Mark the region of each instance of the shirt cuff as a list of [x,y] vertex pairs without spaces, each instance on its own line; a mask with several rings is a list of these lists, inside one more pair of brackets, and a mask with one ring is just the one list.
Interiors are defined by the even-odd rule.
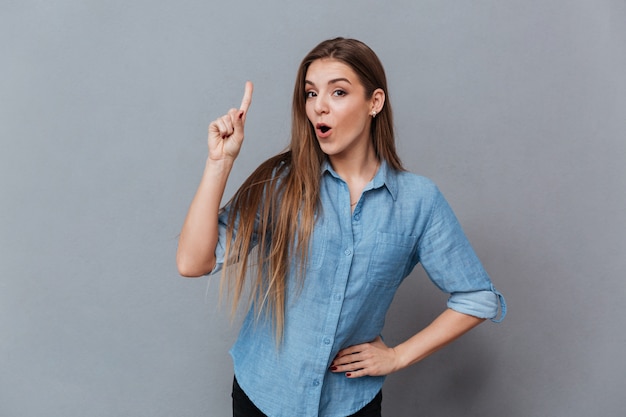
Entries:
[[[506,314],[506,303],[504,298],[493,286],[491,290],[468,292],[462,292],[452,293],[447,303],[448,307],[458,312],[474,316],[480,318],[490,319],[494,322],[498,323],[502,321]],[[498,315],[498,310],[500,310],[500,317],[496,319]]]

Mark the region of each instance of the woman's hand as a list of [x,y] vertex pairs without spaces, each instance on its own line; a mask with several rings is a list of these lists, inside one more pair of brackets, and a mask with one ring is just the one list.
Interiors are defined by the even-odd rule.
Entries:
[[208,157],[203,176],[187,214],[179,237],[176,261],[179,272],[182,276],[197,277],[209,273],[215,266],[215,250],[218,240],[219,231],[218,220],[220,205],[233,162],[239,152],[243,138],[244,126],[247,112],[251,102],[253,87],[252,82],[247,82],[242,102],[239,109],[232,109],[226,114],[210,124],[208,138]]
[[356,378],[366,376],[380,376],[387,375],[399,369],[398,356],[394,348],[387,347],[379,335],[374,341],[349,347],[338,352],[331,365],[330,370],[337,373],[342,372],[349,378]]
[[215,120],[209,125],[208,140],[209,159],[214,160],[223,160],[227,159],[234,160],[237,156],[240,150],[244,137],[244,127],[248,109],[251,102],[253,90],[253,85],[250,81],[246,82],[244,95],[239,109],[233,108],[228,111],[228,113]]
[[380,336],[371,342],[349,347],[338,352],[330,367],[331,372],[344,372],[348,378],[356,378],[364,376],[383,376],[407,367],[421,360],[442,348],[484,321],[485,319],[458,312],[448,308],[429,325],[406,341],[392,348],[386,346]]

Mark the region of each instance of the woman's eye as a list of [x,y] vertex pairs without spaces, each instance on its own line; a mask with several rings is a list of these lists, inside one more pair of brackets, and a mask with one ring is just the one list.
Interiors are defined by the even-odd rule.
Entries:
[[308,91],[306,92],[305,93],[305,98],[311,98],[316,96],[316,93],[313,91]]
[[333,93],[333,95],[338,96],[345,96],[347,93],[343,90],[335,90]]

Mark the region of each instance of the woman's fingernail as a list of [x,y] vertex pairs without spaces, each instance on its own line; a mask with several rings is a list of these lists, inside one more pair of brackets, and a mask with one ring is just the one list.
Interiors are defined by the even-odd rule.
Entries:
[[240,112],[238,117],[240,118],[238,119],[242,119],[243,118],[244,112],[242,111]]
[[332,366],[330,369],[333,371],[337,370],[337,366]]
[[350,373],[346,373],[346,377],[351,377],[352,374]]

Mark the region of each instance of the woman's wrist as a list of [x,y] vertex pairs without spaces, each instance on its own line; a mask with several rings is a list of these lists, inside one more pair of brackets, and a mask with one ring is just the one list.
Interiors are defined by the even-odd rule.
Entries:
[[408,343],[406,342],[398,345],[393,348],[396,355],[395,368],[394,372],[404,369],[419,361],[421,359],[419,354],[415,352],[411,352],[408,348]]
[[205,164],[205,174],[215,175],[220,176],[224,175],[228,176],[234,164],[234,159],[232,158],[212,159],[208,157]]

